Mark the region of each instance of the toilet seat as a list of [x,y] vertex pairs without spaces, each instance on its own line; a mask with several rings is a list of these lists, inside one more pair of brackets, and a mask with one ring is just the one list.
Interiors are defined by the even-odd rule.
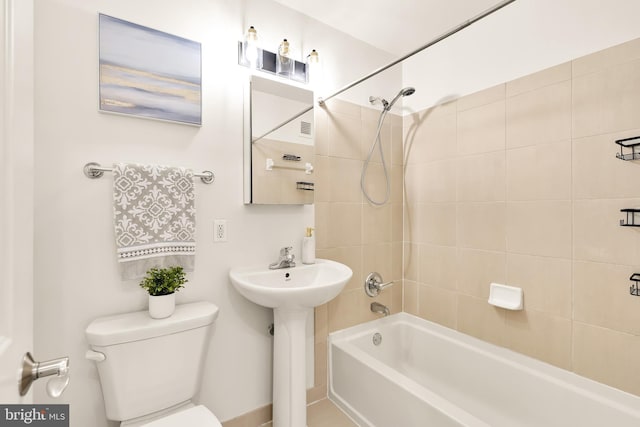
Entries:
[[141,427],[182,427],[186,426],[193,427],[223,427],[216,417],[209,409],[202,405],[198,405],[188,409],[174,413],[170,415],[142,425]]

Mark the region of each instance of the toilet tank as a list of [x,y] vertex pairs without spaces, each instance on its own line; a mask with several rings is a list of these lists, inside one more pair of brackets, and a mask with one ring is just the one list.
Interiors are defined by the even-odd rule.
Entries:
[[97,363],[98,370],[108,419],[120,421],[127,420],[159,411],[189,400],[196,394],[199,388],[210,327],[218,314],[219,308],[207,301],[178,305],[173,315],[164,319],[151,319],[147,310],[95,319],[86,329],[86,336],[92,350],[103,353],[106,359]]

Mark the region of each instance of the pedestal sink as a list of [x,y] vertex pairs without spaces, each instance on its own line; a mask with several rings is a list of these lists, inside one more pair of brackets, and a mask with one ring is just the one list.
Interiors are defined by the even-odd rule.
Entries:
[[273,397],[273,427],[297,427],[306,426],[305,325],[308,309],[324,304],[338,295],[352,275],[351,268],[333,261],[317,259],[315,264],[273,270],[263,267],[230,270],[229,276],[234,286],[244,297],[257,304],[274,309],[274,324],[275,328],[274,343]]

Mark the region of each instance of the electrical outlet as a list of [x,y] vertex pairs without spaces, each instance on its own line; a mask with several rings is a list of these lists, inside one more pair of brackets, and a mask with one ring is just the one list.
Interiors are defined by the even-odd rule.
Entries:
[[222,219],[215,219],[214,222],[214,242],[227,242],[227,232],[228,234],[227,225],[227,221]]

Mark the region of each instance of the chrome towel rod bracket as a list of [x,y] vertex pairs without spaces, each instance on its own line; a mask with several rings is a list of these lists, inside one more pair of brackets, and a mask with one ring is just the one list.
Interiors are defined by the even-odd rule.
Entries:
[[[104,172],[113,172],[113,168],[107,167],[103,167],[98,163],[93,162],[89,162],[84,166],[83,171],[86,176],[91,179],[95,179],[100,178],[104,175]],[[200,173],[194,173],[194,176],[199,177],[203,183],[208,184],[212,184],[215,180],[215,174],[211,171],[206,170]]]

